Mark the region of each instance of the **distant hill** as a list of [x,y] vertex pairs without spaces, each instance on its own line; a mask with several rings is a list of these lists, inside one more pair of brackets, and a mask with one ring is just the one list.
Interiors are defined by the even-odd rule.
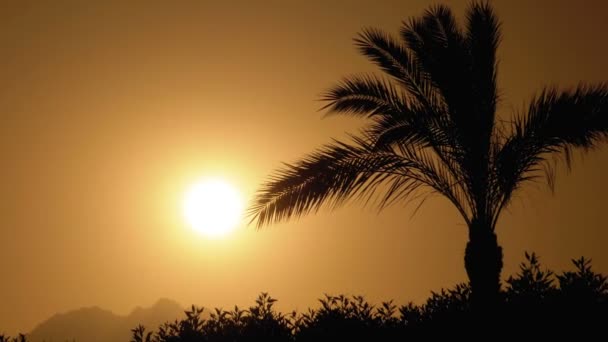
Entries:
[[146,308],[137,307],[128,316],[120,316],[98,307],[83,308],[55,315],[35,327],[28,335],[28,342],[63,342],[67,341],[88,342],[125,342],[130,340],[131,334],[130,330],[139,324],[143,324],[150,330],[155,329],[162,323],[182,318],[184,310],[178,303],[168,299],[159,299],[152,307]]

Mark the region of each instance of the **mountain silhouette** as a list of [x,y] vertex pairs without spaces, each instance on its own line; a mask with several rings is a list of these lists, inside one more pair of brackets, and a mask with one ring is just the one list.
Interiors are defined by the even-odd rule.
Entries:
[[159,300],[152,306],[148,308],[137,307],[127,316],[117,315],[110,311],[97,307],[88,307],[57,314],[39,324],[28,334],[28,342],[58,342],[71,341],[94,342],[121,342],[128,341],[131,336],[131,329],[140,324],[152,329],[156,329],[161,324],[168,321],[173,321],[183,315],[184,310],[179,304],[172,300],[163,298]]

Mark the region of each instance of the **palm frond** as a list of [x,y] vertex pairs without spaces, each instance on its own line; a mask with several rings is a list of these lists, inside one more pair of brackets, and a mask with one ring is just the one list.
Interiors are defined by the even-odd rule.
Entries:
[[478,133],[487,135],[479,138],[484,143],[488,143],[493,130],[498,97],[497,90],[497,74],[498,64],[496,55],[501,39],[501,24],[489,3],[474,3],[466,10],[467,24],[466,38],[471,60],[471,74],[472,96],[476,100],[472,102],[473,109],[471,114],[478,123],[477,126],[481,127]]
[[465,177],[466,188],[473,200],[473,207],[476,215],[484,216],[491,206],[491,194],[489,190],[490,174],[489,164],[495,117],[497,96],[496,85],[496,51],[500,38],[500,26],[489,4],[473,4],[467,9],[467,23],[465,32],[460,30],[452,13],[446,6],[437,6],[427,10],[422,17],[412,19],[402,27],[401,36],[444,100],[449,121],[451,144],[454,148],[458,169]]
[[443,194],[450,192],[450,185],[442,183],[442,174],[432,174],[437,171],[437,166],[432,164],[413,148],[410,154],[401,155],[391,151],[378,151],[369,142],[359,138],[354,138],[354,144],[347,144],[337,141],[320,149],[294,164],[286,164],[284,168],[275,173],[261,188],[256,196],[254,203],[250,208],[248,214],[259,227],[272,223],[282,221],[316,211],[324,204],[334,208],[351,199],[370,201],[381,184],[391,184],[392,188],[378,202],[380,209],[388,204],[392,198],[397,197],[402,199],[422,186],[427,186]]
[[[385,72],[393,77],[406,91],[406,97],[412,114],[407,117],[380,117],[370,130],[377,136],[376,141],[380,144],[390,144],[397,141],[406,142],[420,142],[433,147],[437,155],[454,175],[460,173],[461,166],[453,162],[462,159],[462,144],[459,137],[459,130],[448,116],[448,104],[439,90],[434,84],[430,74],[422,67],[415,52],[408,49],[388,35],[379,30],[367,29],[355,41],[361,52],[375,63]],[[463,41],[450,10],[444,7],[439,7],[440,20],[447,29],[449,38],[455,35],[459,36],[458,40]],[[386,124],[394,123],[390,128]]]
[[372,118],[374,123],[364,133],[379,149],[383,145],[388,146],[394,143],[410,143],[436,147],[453,145],[455,139],[452,135],[453,130],[448,126],[449,122],[428,112],[427,108],[414,103],[409,103],[406,98],[391,82],[373,75],[364,75],[347,78],[333,88],[326,92],[322,99],[329,102],[323,109],[329,109],[329,113],[344,113],[348,115],[363,116]]
[[[464,157],[464,151],[459,145],[449,120],[442,120],[425,114],[420,108],[413,110],[414,115],[394,117],[377,117],[372,125],[363,131],[363,135],[367,140],[372,142],[376,150],[398,151],[402,155],[408,154],[408,158],[412,159],[412,152],[404,153],[415,148],[423,149],[427,152],[433,152],[434,157],[433,162],[439,163],[438,167],[446,171],[442,178],[455,180],[447,183],[457,183],[462,187],[469,187],[469,178],[462,167]],[[466,201],[458,200],[457,202],[466,207],[470,207],[471,202],[467,192],[465,192]]]
[[390,149],[396,144],[416,145],[422,147],[430,147],[434,139],[428,135],[428,126],[419,123],[416,119],[409,120],[396,117],[398,118],[383,118],[377,121],[368,129],[363,133],[368,135],[373,140],[375,148],[379,150],[384,149]]
[[420,18],[412,18],[409,22],[405,22],[401,30],[402,38],[418,63],[419,67],[432,82],[433,86],[437,88],[449,108],[450,113],[464,114],[470,95],[467,89],[470,85],[470,78],[469,74],[470,62],[464,38],[450,9],[445,6],[436,6],[426,11],[425,15]]
[[370,117],[377,115],[384,115],[393,116],[406,115],[411,112],[410,107],[404,95],[389,82],[386,80],[373,75],[360,75],[346,78],[329,90],[322,96],[321,100],[328,102],[322,109],[328,109],[329,113],[339,113],[351,115]]
[[380,30],[368,28],[364,30],[355,40],[355,44],[361,53],[373,62],[380,67],[380,69],[389,75],[407,90],[408,94],[422,106],[427,108],[427,111],[442,107],[441,100],[427,75],[419,68],[418,63],[415,58],[406,48],[389,35]]
[[[516,131],[544,143],[544,148],[549,149],[553,148],[562,149],[569,145],[573,147],[593,148],[599,142],[604,140],[608,132],[608,86],[605,82],[597,85],[581,85],[572,90],[561,92],[554,88],[545,89],[537,98],[533,99],[529,107],[527,116],[518,118],[515,123]],[[551,153],[554,150],[546,150]]]
[[[433,192],[439,193],[450,201],[457,209],[465,221],[469,223],[474,213],[474,209],[472,205],[472,199],[466,187],[466,177],[458,168],[456,161],[452,159],[442,159],[437,152],[437,147],[430,147],[426,148],[417,146],[412,144],[396,144],[396,153],[407,160],[413,161],[414,167],[410,167],[408,171],[411,172],[407,177],[420,178],[422,183],[431,188]],[[405,200],[412,193],[398,188],[399,192],[387,193],[380,205],[391,204],[397,200]],[[398,184],[401,180],[395,180],[394,183]],[[449,153],[443,153],[440,155],[449,155]],[[443,148],[438,148],[443,152]]]
[[478,140],[480,133],[480,128],[476,119],[472,114],[473,104],[477,100],[473,98],[471,72],[471,60],[466,38],[459,28],[451,11],[445,6],[435,6],[425,12],[421,18],[413,18],[403,24],[401,35],[407,46],[413,53],[421,68],[429,77],[444,101],[446,110],[445,126],[449,127],[449,136],[454,151],[458,151],[458,167],[467,177],[466,183],[470,193],[476,195],[478,202],[482,202],[481,197],[484,192],[485,170],[480,167],[487,151],[482,149]]
[[257,194],[254,204],[249,211],[252,221],[257,220],[258,227],[274,222],[278,222],[293,217],[298,217],[309,212],[318,210],[323,203],[333,201],[335,206],[349,197],[354,196],[360,187],[373,176],[374,171],[392,167],[402,160],[396,160],[394,155],[368,153],[365,146],[353,146],[339,142],[334,142],[307,156],[295,164],[286,164],[283,169],[276,172],[262,187]]
[[[436,6],[426,11],[424,16],[411,19],[402,26],[401,35],[407,46],[413,53],[421,68],[428,77],[443,99],[447,114],[452,122],[453,135],[457,136],[460,145],[467,150],[472,160],[485,159],[493,128],[496,102],[496,88],[495,55],[498,44],[499,34],[497,23],[489,6],[473,4],[468,11],[469,22],[465,32],[461,31],[452,12],[445,6]],[[483,32],[488,27],[496,30],[495,34]],[[463,165],[469,169],[472,165]],[[480,79],[482,84],[476,84]],[[473,173],[479,172],[472,169]]]
[[570,167],[572,150],[576,148],[587,150],[594,148],[600,143],[608,141],[608,84],[603,83],[594,85],[581,85],[572,90],[566,91],[559,91],[554,88],[547,88],[531,101],[526,115],[519,115],[513,123],[513,134],[505,142],[496,155],[494,163],[497,191],[503,194],[502,200],[499,204],[499,210],[508,202],[512,194],[521,183],[543,176],[539,171],[544,171],[544,175],[549,177],[549,186],[555,182],[552,178],[554,165],[548,157],[557,153],[561,153],[568,168]]
[[376,148],[382,148],[397,144],[418,144],[424,147],[453,147],[453,136],[451,136],[449,126],[445,125],[446,122],[432,118],[434,117],[427,115],[421,108],[411,108],[409,115],[389,116],[378,117],[374,119],[373,123],[364,131],[365,135],[375,142]]

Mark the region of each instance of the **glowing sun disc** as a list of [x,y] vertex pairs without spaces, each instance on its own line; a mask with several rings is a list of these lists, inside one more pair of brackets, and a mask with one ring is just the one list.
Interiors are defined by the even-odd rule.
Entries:
[[184,215],[186,220],[194,230],[205,235],[212,237],[224,236],[235,228],[240,221],[243,209],[243,202],[240,194],[235,187],[225,181],[218,179],[209,179],[200,182],[192,186],[186,194],[184,202]]

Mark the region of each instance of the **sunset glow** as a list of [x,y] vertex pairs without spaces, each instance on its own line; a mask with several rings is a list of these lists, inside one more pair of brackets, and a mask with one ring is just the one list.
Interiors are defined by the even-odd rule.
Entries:
[[196,231],[209,237],[219,237],[224,236],[233,230],[238,224],[242,215],[243,205],[243,201],[240,194],[236,188],[224,180],[218,179],[207,179],[199,182],[193,185],[187,192],[184,201],[184,216],[189,225]]
[[[551,323],[548,330],[564,334],[578,322],[608,326],[608,285],[591,280],[583,262],[580,282],[569,276],[580,271],[572,261],[592,259],[593,271],[608,276],[608,57],[608,1],[503,0],[375,1],[46,1],[0,1],[1,90],[0,249],[0,342],[86,341],[91,342],[145,341],[148,333],[154,342],[212,342],[216,339],[300,342],[331,340],[407,340],[411,321],[422,323],[410,330],[422,338],[457,330],[476,335],[481,329],[516,340],[518,328],[543,328],[539,320]],[[200,321],[206,332],[162,339],[158,333],[162,323],[195,318],[183,313],[204,306]],[[374,310],[394,311],[382,303],[395,305],[394,314],[355,322],[351,317],[359,302],[350,295],[366,299]],[[474,298],[487,313],[471,315],[471,274],[491,299]],[[321,302],[331,295],[349,299],[345,320],[334,315],[345,302],[331,299],[328,312]],[[602,315],[585,310],[589,295],[601,293]],[[515,289],[531,307],[506,292]],[[140,324],[146,328],[138,338],[131,335]],[[278,301],[258,300],[262,291]],[[488,307],[505,300],[504,310]],[[421,309],[442,322],[423,318]],[[254,316],[272,306],[272,315]],[[303,327],[288,322],[287,318],[311,325]],[[587,293],[578,284],[596,286]],[[492,321],[467,323],[472,317]],[[488,10],[471,11],[473,3]],[[438,332],[422,333],[422,325]]]

